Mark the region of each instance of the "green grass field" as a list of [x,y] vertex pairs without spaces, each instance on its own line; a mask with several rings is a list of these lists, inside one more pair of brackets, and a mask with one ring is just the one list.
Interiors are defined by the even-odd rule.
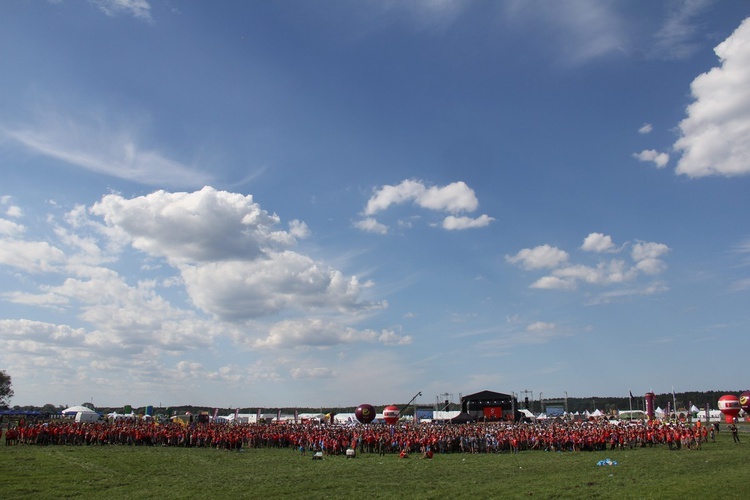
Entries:
[[[740,498],[746,495],[750,477],[750,434],[742,433],[742,444],[733,444],[730,432],[721,432],[716,443],[705,443],[702,450],[670,451],[665,447],[603,452],[554,453],[532,451],[510,454],[469,455],[465,454],[437,455],[431,461],[418,458],[399,459],[397,455],[359,454],[355,460],[337,456],[315,461],[290,449],[248,449],[240,452],[211,449],[111,446],[95,447],[48,446],[0,446],[0,498],[161,498],[342,498],[351,497],[397,498],[564,498]],[[617,466],[597,466],[597,462],[606,458],[618,461]]]

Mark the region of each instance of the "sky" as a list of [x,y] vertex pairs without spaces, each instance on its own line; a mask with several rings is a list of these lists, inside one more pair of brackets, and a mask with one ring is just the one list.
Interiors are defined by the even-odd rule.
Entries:
[[543,399],[748,388],[747,357],[750,347],[750,5],[745,0],[519,1],[397,0],[325,1],[26,0],[0,3],[0,368],[12,376],[14,405],[174,406],[188,404],[218,408],[335,407],[409,402],[426,406],[486,389]]

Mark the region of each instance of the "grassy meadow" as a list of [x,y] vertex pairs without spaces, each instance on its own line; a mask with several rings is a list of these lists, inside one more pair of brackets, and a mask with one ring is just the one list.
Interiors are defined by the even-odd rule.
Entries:
[[[69,446],[0,446],[0,498],[141,498],[303,498],[390,497],[451,499],[456,498],[691,498],[740,498],[750,482],[750,433],[742,432],[742,444],[733,444],[730,432],[720,432],[716,442],[705,443],[702,450],[671,451],[666,447],[604,452],[552,453],[539,451],[475,455],[465,454],[437,455],[431,460],[423,460],[416,456],[402,460],[396,455],[359,454],[355,460],[337,456],[318,461],[290,449],[247,449],[239,452],[214,449],[112,446],[73,447]],[[617,461],[617,466],[597,466],[597,462],[607,458]]]

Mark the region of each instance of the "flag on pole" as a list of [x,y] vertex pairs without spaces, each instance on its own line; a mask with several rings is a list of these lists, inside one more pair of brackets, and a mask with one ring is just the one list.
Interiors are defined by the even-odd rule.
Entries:
[[234,416],[234,422],[236,423],[238,422],[239,412],[239,408],[236,408]]

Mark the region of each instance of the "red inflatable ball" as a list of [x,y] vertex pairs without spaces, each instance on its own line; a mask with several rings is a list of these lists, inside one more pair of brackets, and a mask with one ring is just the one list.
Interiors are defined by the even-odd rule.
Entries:
[[372,422],[375,418],[376,414],[375,410],[373,406],[369,404],[360,404],[355,410],[355,416],[358,421],[363,424],[368,424]]
[[720,397],[718,401],[718,407],[720,411],[724,414],[726,423],[733,423],[735,419],[739,413],[741,409],[740,402],[738,397],[734,395],[725,395]]
[[400,411],[398,407],[394,405],[391,405],[386,407],[383,411],[383,417],[387,424],[392,425],[397,423],[399,419],[400,415]]
[[739,400],[740,407],[747,413],[750,414],[750,391],[745,391],[740,395]]

